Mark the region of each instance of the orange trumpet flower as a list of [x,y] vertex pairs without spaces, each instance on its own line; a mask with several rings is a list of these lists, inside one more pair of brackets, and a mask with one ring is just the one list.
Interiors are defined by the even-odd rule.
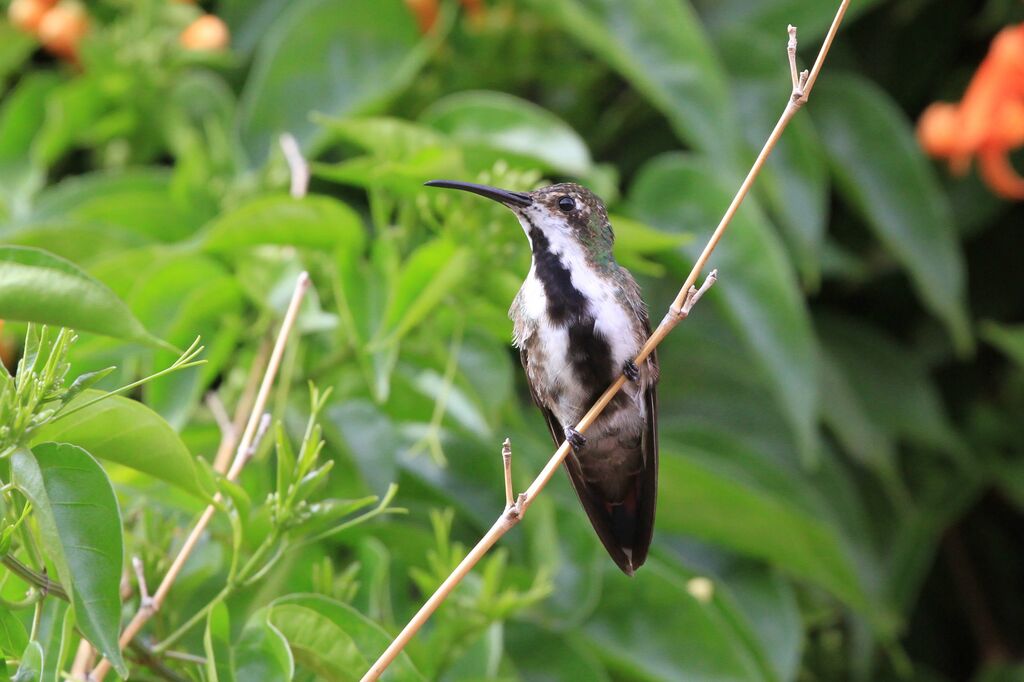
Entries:
[[926,109],[919,120],[917,131],[918,140],[925,152],[934,157],[948,159],[952,173],[962,174],[968,170],[972,157],[977,157],[982,178],[996,194],[1008,199],[1024,200],[1024,180],[1010,163],[1009,154],[1011,150],[1024,144],[1024,24],[1004,28],[994,39],[987,55],[977,70],[959,104],[935,103]]

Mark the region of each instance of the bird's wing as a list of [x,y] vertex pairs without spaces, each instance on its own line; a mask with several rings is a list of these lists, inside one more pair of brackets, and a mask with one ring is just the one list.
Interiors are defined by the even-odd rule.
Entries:
[[[574,452],[570,451],[564,462],[571,483],[592,525],[610,556],[627,575],[632,575],[646,558],[652,536],[657,482],[657,454],[656,429],[651,415],[656,415],[656,398],[653,380],[645,391],[645,429],[642,441],[644,469],[636,475],[630,504],[624,505],[610,505],[585,479],[581,466]],[[565,438],[564,427],[545,404],[535,388],[530,366],[529,351],[525,348],[520,348],[520,359],[527,376],[532,398],[543,414],[555,445],[560,447]]]

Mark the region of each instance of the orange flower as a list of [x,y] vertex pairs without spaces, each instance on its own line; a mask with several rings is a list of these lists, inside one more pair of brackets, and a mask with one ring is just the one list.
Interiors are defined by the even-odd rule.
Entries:
[[26,32],[34,34],[38,31],[39,25],[43,17],[54,4],[56,0],[13,0],[8,8],[8,16],[12,25]]
[[[433,26],[439,16],[439,0],[405,0],[406,5],[415,17],[422,33],[427,33]],[[481,21],[485,8],[482,0],[459,0],[472,21]]]
[[79,44],[90,28],[89,16],[85,8],[81,3],[74,0],[62,2],[45,13],[38,26],[38,36],[41,43],[52,53],[69,60],[76,61]]
[[227,47],[230,40],[229,30],[224,21],[214,15],[206,14],[194,20],[182,33],[179,38],[180,43],[187,49],[195,51],[218,51],[223,50]]
[[932,157],[948,159],[953,173],[962,174],[969,168],[972,157],[978,157],[981,176],[995,193],[1009,199],[1024,199],[1024,180],[1011,165],[1008,156],[1011,150],[1024,144],[1024,24],[1003,29],[994,39],[988,54],[977,70],[959,104],[935,103],[924,111],[918,123],[917,135],[922,148]]

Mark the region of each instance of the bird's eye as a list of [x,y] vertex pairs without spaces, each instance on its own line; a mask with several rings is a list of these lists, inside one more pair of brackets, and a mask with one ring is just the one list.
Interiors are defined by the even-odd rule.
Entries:
[[566,195],[559,198],[558,202],[558,206],[561,211],[567,213],[573,211],[576,207],[575,202],[572,197]]

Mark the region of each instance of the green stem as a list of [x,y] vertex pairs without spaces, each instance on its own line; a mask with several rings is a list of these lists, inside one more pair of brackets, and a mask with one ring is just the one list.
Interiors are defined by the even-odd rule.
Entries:
[[52,595],[65,601],[69,601],[68,594],[60,584],[37,572],[14,557],[9,554],[2,557],[2,563],[13,573],[25,581],[47,594]]
[[196,625],[203,620],[212,609],[231,595],[234,590],[234,583],[229,583],[205,605],[185,622],[163,640],[155,645],[151,649],[153,653],[160,654],[178,641],[190,630]]
[[38,640],[40,622],[41,623],[43,607],[45,600],[41,598],[36,602],[31,626],[30,641],[34,641]]
[[101,395],[54,416],[52,421],[58,420],[112,396],[124,393],[163,376],[177,371],[204,364],[207,360],[192,360],[203,350],[203,346],[198,346],[199,338],[170,366],[156,373]]
[[262,561],[266,552],[276,540],[277,537],[275,533],[261,544],[238,573],[237,578],[232,579],[206,604],[186,621],[163,640],[152,647],[153,652],[159,654],[164,652],[178,641],[194,627],[206,617],[209,611],[232,595],[245,581],[251,570]]

